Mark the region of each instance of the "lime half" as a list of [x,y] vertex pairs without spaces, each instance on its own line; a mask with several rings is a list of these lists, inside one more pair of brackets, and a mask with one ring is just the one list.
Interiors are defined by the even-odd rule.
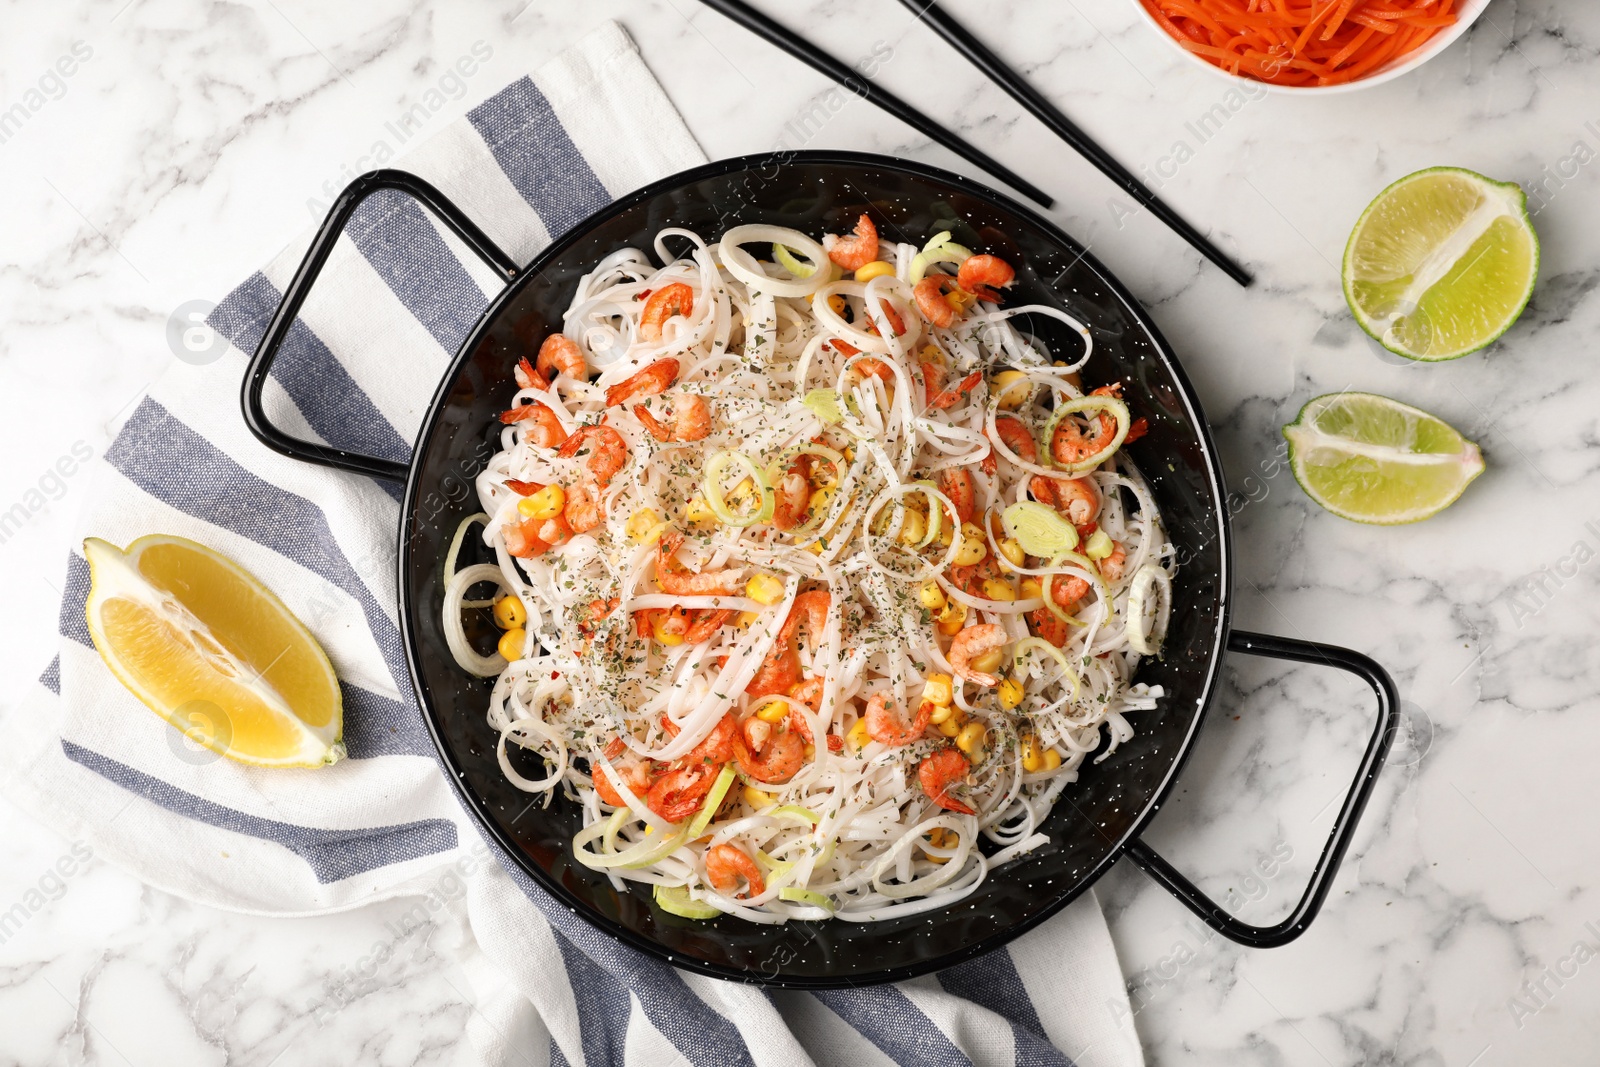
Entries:
[[1526,211],[1526,196],[1517,184],[1496,182],[1466,169],[1440,167],[1418,172],[1391,184],[1369,205],[1357,223],[1345,251],[1342,273],[1345,296],[1361,328],[1392,352],[1414,360],[1435,361],[1454,359],[1480,349],[1499,338],[1517,319],[1531,296],[1539,265],[1539,243]]
[[1443,421],[1426,412],[1377,394],[1346,392],[1316,397],[1303,407],[1296,421],[1282,428],[1289,443],[1289,461],[1297,481],[1312,499],[1332,513],[1357,522],[1388,525],[1416,522],[1437,513],[1456,500],[1485,467],[1478,446]]

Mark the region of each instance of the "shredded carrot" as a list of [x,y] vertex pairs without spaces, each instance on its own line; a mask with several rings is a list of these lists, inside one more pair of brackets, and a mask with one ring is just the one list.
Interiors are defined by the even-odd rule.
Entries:
[[1365,77],[1415,51],[1441,29],[1456,23],[1455,0],[1140,0],[1162,28],[1189,51],[1230,72],[1274,84],[1304,86],[1339,84]]

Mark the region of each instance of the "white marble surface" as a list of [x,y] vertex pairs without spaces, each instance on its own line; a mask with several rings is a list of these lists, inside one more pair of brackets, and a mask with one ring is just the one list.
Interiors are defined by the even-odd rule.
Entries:
[[[1099,887],[1131,987],[1147,1058],[1154,1064],[1558,1064],[1594,1062],[1600,1019],[1600,834],[1593,760],[1599,746],[1596,553],[1600,551],[1600,389],[1589,374],[1600,260],[1593,152],[1600,149],[1600,7],[1551,0],[1494,0],[1479,27],[1422,71],[1374,91],[1316,100],[1248,100],[1202,145],[1184,125],[1225,99],[1221,82],[1182,63],[1137,20],[1128,0],[950,1],[989,41],[1127,163],[1167,170],[1162,194],[1258,272],[1256,288],[1238,289],[1145,215],[1127,220],[1108,184],[890,2],[762,4],[849,61],[886,42],[894,54],[877,75],[1061,198],[1056,216],[1127,282],[1177,346],[1210,414],[1232,486],[1251,500],[1238,512],[1238,625],[1349,645],[1377,656],[1399,681],[1412,729],[1397,749],[1323,915],[1299,942],[1276,951],[1246,951],[1200,933],[1186,912],[1126,863]],[[168,365],[167,318],[185,300],[218,297],[313,220],[306,203],[340,187],[384,129],[480,39],[496,55],[431,122],[441,124],[609,16],[620,18],[712,157],[773,148],[787,122],[824,101],[825,82],[690,0],[326,5],[294,0],[11,0],[0,9],[0,106],[40,103],[1,144],[0,511],[21,503],[28,519],[0,541],[8,608],[0,617],[9,706],[50,656],[67,521],[91,488],[62,457],[102,450],[139,391]],[[0,945],[0,1063],[424,1063],[450,1061],[471,1008],[443,926],[406,938],[390,964],[363,979],[363,960],[392,939],[382,907],[334,919],[278,921],[216,913],[150,890],[0,807],[0,909],[25,901],[30,921]],[[1273,920],[1297,897],[1369,727],[1357,686],[1317,671],[1241,661],[1172,803],[1148,838],[1215,895],[1235,889],[1249,919]],[[1447,162],[1544,189],[1541,284],[1523,321],[1494,349],[1445,366],[1411,366],[1373,352],[1345,311],[1335,268],[1351,223],[1376,190],[1405,172]],[[1482,443],[1490,468],[1450,512],[1411,529],[1365,529],[1321,513],[1273,463],[1280,427],[1307,398],[1347,386],[1390,394],[1438,412]],[[971,170],[865,104],[849,100],[808,143],[898,154]],[[48,75],[77,42],[80,61],[68,79]],[[1180,168],[1162,162],[1182,139],[1195,152]]]

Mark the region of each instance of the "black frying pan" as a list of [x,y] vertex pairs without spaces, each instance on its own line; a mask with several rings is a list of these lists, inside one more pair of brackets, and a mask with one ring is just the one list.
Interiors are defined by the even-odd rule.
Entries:
[[[1174,354],[1135,300],[1082,246],[1027,208],[966,178],[908,161],[858,153],[801,152],[723,160],[663,179],[604,208],[556,240],[528,266],[520,268],[433,186],[402,171],[378,171],[358,177],[338,199],[290,286],[245,375],[244,418],[264,444],[297,459],[405,483],[399,534],[399,612],[416,693],[445,767],[468,808],[509,857],[549,892],[606,932],[680,967],[722,977],[797,987],[830,987],[906,979],[996,948],[1059,911],[1125,854],[1220,933],[1257,948],[1285,944],[1303,932],[1323,903],[1391,742],[1398,700],[1393,681],[1373,660],[1346,649],[1230,630],[1231,543],[1222,472],[1197,399]],[[1096,346],[1085,384],[1121,380],[1131,409],[1149,418],[1150,433],[1127,450],[1148,480],[1180,557],[1164,657],[1143,664],[1138,679],[1165,687],[1160,708],[1134,716],[1137,735],[1103,763],[1087,762],[1043,828],[1053,843],[996,871],[968,898],[945,910],[874,924],[830,922],[762,926],[731,918],[697,922],[662,913],[644,891],[621,892],[571,858],[569,841],[580,825],[575,805],[534,806],[500,774],[484,712],[490,683],[459,671],[441,633],[442,560],[457,523],[478,508],[471,480],[498,447],[498,415],[515,389],[511,367],[560,323],[578,278],[603,256],[623,246],[649,249],[656,231],[676,224],[712,237],[739,222],[772,222],[814,234],[849,231],[864,208],[887,238],[919,242],[945,228],[967,247],[999,254],[1019,268],[1010,303],[1060,303],[1092,329]],[[1224,650],[1334,667],[1357,674],[1374,688],[1379,715],[1355,778],[1299,904],[1282,923],[1260,928],[1233,918],[1139,839],[1180,773],[1212,700]],[[260,402],[275,353],[346,222],[363,199],[384,188],[413,195],[507,280],[459,351],[432,400],[409,466],[293,439],[269,423]],[[1053,319],[1030,327],[1063,352],[1077,349]]]

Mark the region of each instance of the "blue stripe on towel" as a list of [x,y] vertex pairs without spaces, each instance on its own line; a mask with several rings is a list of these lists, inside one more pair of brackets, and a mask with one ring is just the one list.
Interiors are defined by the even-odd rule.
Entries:
[[1016,1067],[1071,1067],[1071,1061],[1045,1037],[1042,1024],[1008,950],[1003,948],[938,972],[937,979],[946,992],[974,1003],[995,1013],[1010,1024],[1014,1042]]
[[40,683],[59,696],[61,691],[60,666],[60,655],[58,654],[51,661],[39,679]]
[[548,99],[526,76],[470,111],[467,115],[511,182],[540,218],[553,240],[612,199],[553,111]]
[[170,413],[154,399],[143,400],[104,457],[129,480],[165,504],[270,548],[335,585],[359,604],[403,701],[415,701],[403,655],[399,632],[343,552],[320,507],[249,472]]
[[812,995],[871,1042],[897,1064],[965,1065],[971,1067],[971,1061],[901,990],[892,985],[846,990],[813,991]]
[[552,1037],[549,1042],[549,1067],[571,1067],[570,1062],[564,1054],[555,1039]]
[[579,1030],[584,1062],[588,1065],[625,1064],[625,1049],[632,1008],[628,989],[614,976],[598,965],[564,937],[557,935],[555,940],[560,949],[573,996],[581,1016]]
[[87,598],[90,588],[90,571],[85,559],[73,552],[69,552],[63,595],[59,611],[58,628],[60,634],[88,647],[94,647],[87,625],[85,611]]
[[[298,318],[290,329],[273,364],[272,377],[279,382],[313,430],[329,444],[374,457],[408,463],[412,449],[376,407],[332,351]],[[259,271],[240,285],[219,304],[207,321],[243,351],[253,352],[264,333],[266,323],[282,296]],[[398,501],[402,487],[383,479],[374,479],[387,493]]]
[[395,294],[447,353],[456,353],[487,304],[484,294],[424,211],[413,198],[393,189],[377,192],[358,209],[346,229],[347,235]]
[[754,1063],[737,1028],[690,990],[677,970],[604,934],[545,892],[510,858],[497,850],[496,855],[501,865],[559,934],[639,999],[642,1009],[652,1024],[689,1062],[715,1067],[743,1067]]
[[354,830],[325,830],[262,818],[216,804],[64,739],[61,747],[68,758],[126,790],[183,817],[278,844],[300,856],[309,865],[318,881],[326,884],[382,867],[452,850],[458,845],[455,825],[446,820],[430,819],[410,823]]

